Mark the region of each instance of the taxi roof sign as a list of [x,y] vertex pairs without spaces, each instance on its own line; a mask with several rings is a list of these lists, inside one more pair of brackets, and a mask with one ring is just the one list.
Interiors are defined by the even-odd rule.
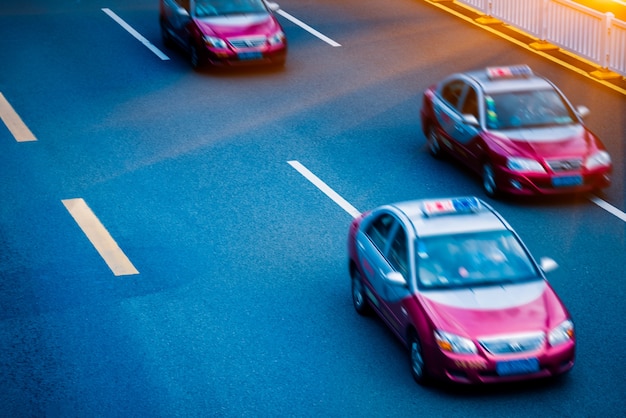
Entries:
[[489,67],[486,68],[486,71],[489,78],[493,80],[498,79],[525,78],[533,75],[532,69],[527,65],[517,65],[515,66]]
[[446,199],[425,201],[423,204],[423,212],[425,216],[429,217],[441,215],[460,214],[465,214],[479,211],[481,207],[480,202],[476,197],[466,197],[464,198]]

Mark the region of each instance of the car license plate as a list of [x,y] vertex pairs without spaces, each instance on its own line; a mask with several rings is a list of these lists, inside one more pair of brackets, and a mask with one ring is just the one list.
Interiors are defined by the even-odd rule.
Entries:
[[254,51],[255,52],[242,52],[238,53],[238,58],[241,60],[253,60],[260,59],[262,58],[262,54],[263,53]]
[[503,376],[512,375],[533,373],[539,371],[539,363],[537,358],[529,358],[527,359],[523,359],[507,361],[504,361],[496,363],[496,371],[498,375]]
[[582,176],[578,175],[573,176],[561,176],[552,178],[552,182],[553,186],[558,187],[565,187],[581,185],[582,183]]

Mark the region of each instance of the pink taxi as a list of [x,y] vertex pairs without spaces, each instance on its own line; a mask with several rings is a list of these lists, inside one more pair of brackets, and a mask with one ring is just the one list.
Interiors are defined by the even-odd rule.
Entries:
[[422,131],[426,137],[429,150],[434,157],[451,156],[482,177],[483,187],[487,195],[494,196],[498,194],[539,195],[567,194],[598,191],[611,185],[612,160],[603,143],[585,125],[583,119],[590,111],[584,106],[573,107],[560,90],[547,79],[536,74],[526,65],[493,67],[451,75],[426,90],[423,96],[421,112]]
[[280,24],[272,12],[279,10],[278,4],[263,0],[160,0],[159,18],[163,40],[167,46],[177,45],[188,52],[192,66],[196,68],[207,65],[220,66],[231,66],[269,64],[281,66],[285,63],[287,51],[287,40]]
[[489,205],[474,196],[449,199],[419,200],[386,205],[368,212],[355,219],[349,228],[348,247],[353,305],[361,316],[374,312],[406,346],[410,354],[410,371],[419,384],[437,379],[465,384],[504,382],[557,376],[570,370],[575,363],[575,333],[571,316],[543,274],[557,267],[553,260],[544,257],[537,263],[512,227]]

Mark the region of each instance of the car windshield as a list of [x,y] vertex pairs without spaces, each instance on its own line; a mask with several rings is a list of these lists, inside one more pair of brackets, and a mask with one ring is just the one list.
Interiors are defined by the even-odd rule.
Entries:
[[419,240],[417,247],[418,286],[425,289],[467,287],[504,284],[524,281],[540,277],[534,264],[517,238],[510,230],[427,237]]
[[195,3],[195,7],[194,12],[196,17],[206,17],[240,14],[267,13],[267,11],[262,0],[197,0]]
[[577,121],[570,107],[554,89],[543,89],[545,90],[521,91],[497,93],[485,96],[486,122],[489,129],[499,130],[504,129],[514,129],[572,124]]

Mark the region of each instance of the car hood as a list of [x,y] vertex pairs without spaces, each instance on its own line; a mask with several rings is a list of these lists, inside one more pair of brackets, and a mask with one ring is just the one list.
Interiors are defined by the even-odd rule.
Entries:
[[278,24],[272,16],[268,14],[241,14],[237,15],[229,15],[223,16],[202,18],[197,20],[198,25],[204,34],[225,38],[242,36],[259,35],[268,35],[275,32],[278,28]]
[[537,158],[555,158],[562,157],[583,156],[587,155],[594,150],[597,146],[592,136],[581,124],[552,127],[531,128],[493,132],[494,136],[498,141],[502,147],[507,149],[511,155],[516,155],[527,156]]
[[565,309],[552,289],[545,280],[539,280],[521,284],[438,291],[430,291],[422,293],[424,303],[436,328],[462,335],[473,337],[551,329],[567,317]]

